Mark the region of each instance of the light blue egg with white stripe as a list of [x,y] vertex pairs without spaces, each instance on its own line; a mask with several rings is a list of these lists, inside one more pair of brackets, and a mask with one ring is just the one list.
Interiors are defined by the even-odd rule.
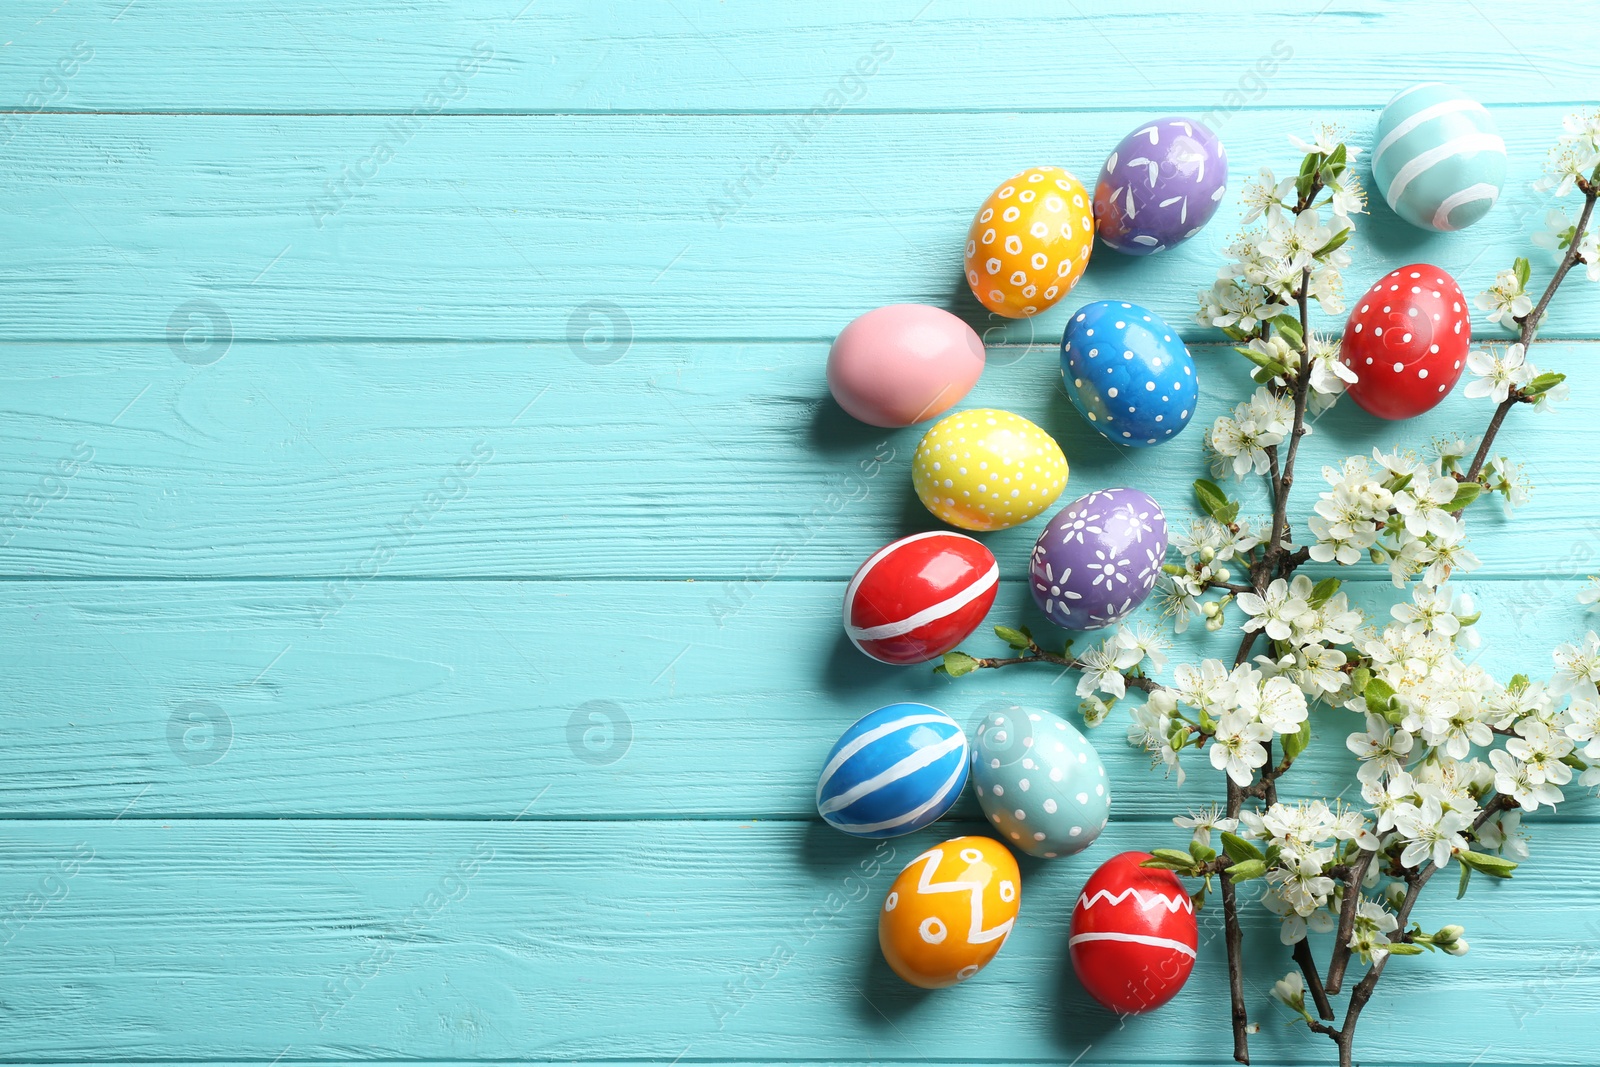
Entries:
[[1482,218],[1495,205],[1503,186],[1507,163],[1506,148],[1488,111],[1481,104],[1444,83],[1421,83],[1404,90],[1391,99],[1380,117],[1371,165],[1377,189],[1397,215],[1419,227],[1439,231],[1461,230]]
[[960,794],[968,776],[968,742],[959,725],[947,714],[926,704],[908,702],[889,705],[866,715],[846,730],[830,752],[818,782],[816,800],[819,815],[834,828],[859,837],[886,838],[914,832],[933,823],[951,807]]

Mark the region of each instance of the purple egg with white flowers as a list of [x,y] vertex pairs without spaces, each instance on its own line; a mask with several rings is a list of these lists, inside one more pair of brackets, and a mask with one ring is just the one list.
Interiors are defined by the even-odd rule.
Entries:
[[1071,630],[1094,630],[1126,619],[1148,598],[1159,576],[1169,542],[1164,514],[1154,499],[1140,490],[1125,487],[1097,490],[1071,503],[1052,519],[1036,541],[1029,565],[1030,585],[1036,603],[1052,622]]
[[1097,183],[1093,203],[1098,235],[1105,244],[1117,251],[1132,255],[1148,255],[1173,247],[1197,233],[1215,214],[1227,186],[1227,161],[1224,147],[1211,130],[1192,118],[1172,116],[1145,123],[1125,137],[1109,155]]

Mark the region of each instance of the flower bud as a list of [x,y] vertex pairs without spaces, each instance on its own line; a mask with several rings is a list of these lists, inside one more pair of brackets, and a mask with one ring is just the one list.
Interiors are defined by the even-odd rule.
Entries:
[[1459,938],[1446,945],[1438,945],[1443,951],[1452,956],[1461,956],[1466,954],[1469,949],[1469,942],[1463,938]]
[[1225,620],[1220,613],[1207,618],[1206,624],[1206,630],[1211,631],[1220,630],[1223,626]]
[[1079,710],[1087,727],[1097,726],[1104,721],[1110,710],[1108,704],[1096,697],[1090,697],[1080,703]]

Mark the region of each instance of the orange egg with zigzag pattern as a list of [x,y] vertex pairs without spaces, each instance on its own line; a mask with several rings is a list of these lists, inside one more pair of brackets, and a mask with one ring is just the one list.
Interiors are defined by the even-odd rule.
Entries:
[[1095,234],[1092,202],[1084,186],[1067,170],[1049,166],[1029,168],[1007,180],[984,201],[970,226],[964,259],[965,276],[974,295],[987,310],[1009,318],[1023,318],[1042,312],[1061,300],[1079,282],[1089,261]]
[[903,980],[923,988],[940,988],[966,981],[990,962],[1004,944],[1014,924],[1020,905],[1020,874],[1015,858],[1005,846],[988,837],[966,836],[946,841],[917,856],[896,878],[884,900],[879,917],[879,943],[888,964]]

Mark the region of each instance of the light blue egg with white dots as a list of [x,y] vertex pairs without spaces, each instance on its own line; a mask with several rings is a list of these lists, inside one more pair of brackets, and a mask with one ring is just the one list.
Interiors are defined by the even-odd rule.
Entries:
[[1075,854],[1092,844],[1108,824],[1111,798],[1108,777],[1098,752],[1082,733],[1060,716],[1047,710],[1001,705],[987,710],[978,726],[972,746],[971,776],[981,809],[1003,840],[1035,857],[1050,858]]
[[1136,304],[1118,301],[1098,301],[1082,306],[1070,317],[1061,346],[1062,375],[1069,399],[1094,430],[1117,444],[1141,447],[1163,443],[1180,432],[1193,416],[1198,398],[1198,377],[1193,359],[1178,335],[1160,316]]
[[1436,231],[1453,231],[1469,226],[1487,214],[1501,194],[1507,166],[1506,148],[1488,111],[1479,103],[1444,83],[1421,83],[1399,92],[1386,106],[1380,117],[1371,164],[1376,187],[1393,211],[1413,225]]

